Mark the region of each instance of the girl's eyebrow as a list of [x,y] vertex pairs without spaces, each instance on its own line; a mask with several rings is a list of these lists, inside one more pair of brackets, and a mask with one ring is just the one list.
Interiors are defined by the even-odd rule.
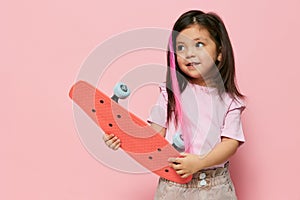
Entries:
[[194,41],[201,40],[208,41],[208,39],[201,37],[197,37],[199,38],[195,38]]
[[[207,38],[199,37],[192,39],[195,41],[202,40],[203,42],[203,40],[207,42],[209,40]],[[185,42],[183,41],[178,40],[176,43],[179,44],[185,44]]]

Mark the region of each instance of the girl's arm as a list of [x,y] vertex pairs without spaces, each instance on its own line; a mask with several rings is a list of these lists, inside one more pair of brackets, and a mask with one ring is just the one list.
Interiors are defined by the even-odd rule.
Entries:
[[212,149],[207,155],[203,156],[192,154],[183,153],[181,158],[170,158],[169,160],[170,164],[182,178],[185,178],[193,174],[202,169],[210,167],[216,165],[221,164],[228,160],[236,151],[239,145],[239,141],[230,138],[222,137],[222,138],[221,142]]
[[226,161],[236,152],[239,146],[239,141],[235,140],[230,138],[222,137],[222,141],[214,148],[213,147],[212,151],[205,156],[201,158],[201,169],[224,163]]

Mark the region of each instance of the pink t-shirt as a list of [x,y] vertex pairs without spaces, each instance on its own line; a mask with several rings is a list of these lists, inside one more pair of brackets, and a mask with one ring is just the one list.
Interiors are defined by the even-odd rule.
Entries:
[[[192,137],[191,146],[191,152],[200,155],[204,155],[210,152],[217,144],[221,142],[221,137],[223,136],[237,140],[243,143],[245,140],[241,120],[241,114],[245,107],[244,103],[239,97],[235,100],[225,93],[220,97],[216,88],[201,86],[188,83],[186,88],[181,95],[181,105],[184,112],[190,121],[189,130],[191,130]],[[166,139],[172,144],[172,140],[175,133],[180,130],[180,126],[176,129],[171,120],[167,128],[167,106],[168,98],[165,83],[160,85],[160,94],[156,104],[152,109],[148,121],[149,122],[157,124],[167,129],[166,134]],[[217,166],[222,166],[222,164]]]

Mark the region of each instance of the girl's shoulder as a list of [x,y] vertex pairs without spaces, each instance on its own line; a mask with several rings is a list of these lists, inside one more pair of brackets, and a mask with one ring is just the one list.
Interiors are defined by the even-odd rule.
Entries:
[[246,107],[246,102],[244,98],[239,97],[235,95],[234,96],[226,92],[225,92],[222,97],[223,101],[228,109],[228,111],[236,109],[239,109],[244,110]]

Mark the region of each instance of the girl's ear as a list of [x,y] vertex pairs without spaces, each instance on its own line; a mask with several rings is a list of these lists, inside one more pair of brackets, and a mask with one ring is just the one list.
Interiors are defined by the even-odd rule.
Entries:
[[222,54],[221,50],[222,48],[220,46],[219,51],[219,53],[217,57],[217,59],[220,63],[222,59]]
[[222,53],[220,52],[217,57],[217,59],[220,63],[222,59]]

